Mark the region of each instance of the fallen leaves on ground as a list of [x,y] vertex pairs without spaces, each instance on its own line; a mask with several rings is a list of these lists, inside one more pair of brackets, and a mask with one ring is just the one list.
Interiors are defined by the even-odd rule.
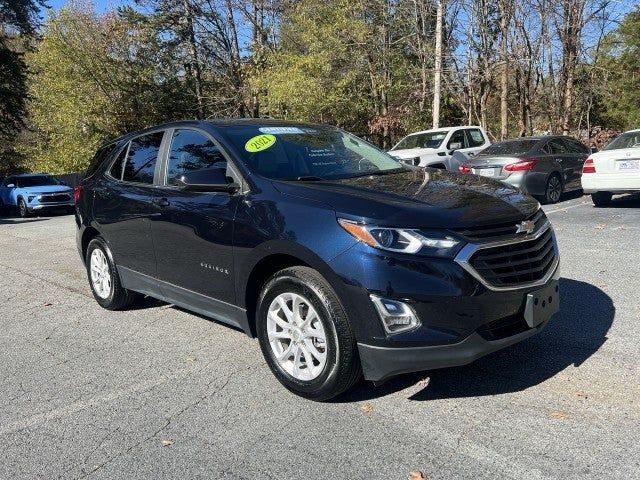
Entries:
[[428,479],[422,471],[416,471],[411,471],[408,476],[408,480],[428,480]]
[[360,408],[362,412],[369,414],[373,412],[373,405],[369,403],[364,403]]
[[558,410],[554,410],[550,412],[550,417],[556,419],[560,420],[564,420],[568,418],[568,413]]
[[577,397],[586,399],[588,398],[588,394],[586,392],[582,391],[579,391],[575,393]]
[[195,357],[189,356],[191,357],[187,357],[186,361],[189,362],[196,362],[197,360],[197,358]]
[[426,377],[426,378],[419,380],[416,384],[416,386],[421,387],[427,387],[430,381],[430,377]]
[[599,224],[594,227],[594,228],[599,229],[605,229],[606,227],[606,225],[604,224]]
[[43,304],[45,305],[43,306],[48,307],[53,305],[53,304],[49,302],[47,302]]
[[164,441],[163,439],[161,443],[163,447],[167,447],[172,445],[174,441],[166,439]]

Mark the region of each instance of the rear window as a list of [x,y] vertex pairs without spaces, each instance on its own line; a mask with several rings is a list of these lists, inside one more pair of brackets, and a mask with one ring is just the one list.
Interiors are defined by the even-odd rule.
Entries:
[[511,141],[500,142],[491,145],[482,151],[482,155],[494,155],[498,156],[521,155],[530,152],[539,140],[513,140]]
[[128,154],[124,166],[122,180],[128,182],[149,184],[153,183],[154,176],[158,155],[164,132],[156,132],[133,139],[130,144]]
[[640,148],[640,131],[634,131],[630,132],[624,133],[617,137],[613,139],[610,143],[605,146],[603,150],[610,150],[632,148]]
[[85,178],[91,177],[110,154],[115,150],[116,144],[111,144],[102,147],[98,150],[93,158],[90,163],[85,173]]

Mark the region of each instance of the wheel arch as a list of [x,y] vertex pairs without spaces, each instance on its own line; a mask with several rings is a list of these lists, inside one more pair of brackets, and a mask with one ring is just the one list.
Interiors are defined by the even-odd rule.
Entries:
[[81,250],[83,262],[85,261],[88,246],[92,239],[93,239],[100,235],[100,232],[93,227],[89,226],[84,229],[82,234],[81,241]]

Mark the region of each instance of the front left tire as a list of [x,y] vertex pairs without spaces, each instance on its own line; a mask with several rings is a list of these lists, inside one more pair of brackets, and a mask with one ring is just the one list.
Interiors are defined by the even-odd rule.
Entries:
[[98,304],[108,310],[119,310],[124,309],[133,303],[136,299],[138,294],[124,288],[121,283],[117,268],[110,251],[105,241],[100,237],[93,238],[87,248],[85,262],[88,278],[93,295]]
[[301,266],[284,269],[274,275],[263,287],[257,306],[257,334],[263,354],[272,372],[285,387],[297,395],[316,401],[328,400],[342,393],[354,385],[362,375],[355,337],[351,329],[347,315],[335,292],[329,284],[316,270]]

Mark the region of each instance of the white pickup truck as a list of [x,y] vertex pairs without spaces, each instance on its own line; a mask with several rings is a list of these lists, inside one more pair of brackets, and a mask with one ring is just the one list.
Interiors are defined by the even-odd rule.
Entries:
[[388,153],[404,163],[417,166],[441,168],[457,172],[459,162],[452,158],[453,152],[459,152],[468,157],[474,155],[489,146],[491,143],[486,133],[482,128],[475,126],[461,126],[432,129],[413,133],[403,138]]

